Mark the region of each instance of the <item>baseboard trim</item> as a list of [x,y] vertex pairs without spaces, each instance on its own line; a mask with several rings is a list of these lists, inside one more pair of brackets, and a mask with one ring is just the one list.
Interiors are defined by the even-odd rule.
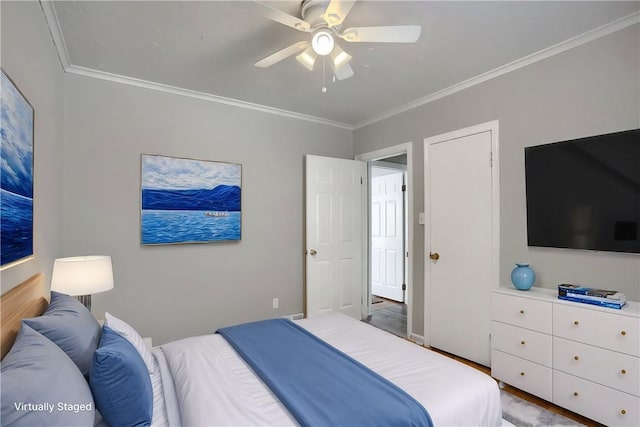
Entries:
[[290,320],[297,320],[305,318],[303,313],[296,313],[294,314],[290,314],[282,316],[282,318],[286,318]]
[[409,338],[412,341],[419,345],[424,346],[424,337],[420,335],[413,333],[412,333]]

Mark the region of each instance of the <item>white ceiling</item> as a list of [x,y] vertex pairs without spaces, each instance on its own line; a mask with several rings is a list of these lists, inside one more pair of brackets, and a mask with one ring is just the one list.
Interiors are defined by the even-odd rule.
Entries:
[[[523,58],[535,55],[517,63],[525,63],[618,28],[638,22],[639,1],[535,1],[357,1],[343,27],[417,24],[422,26],[421,38],[415,44],[340,43],[353,57],[351,64],[356,75],[343,81],[330,82],[331,71],[327,63],[327,93],[322,93],[324,67],[318,66],[311,72],[302,67],[293,56],[267,69],[255,68],[254,62],[280,49],[311,36],[265,18],[263,6],[252,1],[57,1],[53,3],[42,2],[63,63],[68,71],[131,82],[150,82],[180,92],[185,89],[197,95],[256,108],[261,106],[316,118],[352,129],[426,100],[446,91],[487,77]],[[299,17],[300,1],[269,1],[270,5]]]

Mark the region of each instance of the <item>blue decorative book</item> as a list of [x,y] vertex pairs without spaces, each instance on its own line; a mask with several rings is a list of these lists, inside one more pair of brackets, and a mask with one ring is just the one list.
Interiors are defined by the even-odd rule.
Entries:
[[599,299],[589,299],[583,298],[574,294],[574,296],[562,295],[558,295],[558,299],[576,302],[590,304],[605,307],[617,309],[621,309],[626,303],[626,301],[605,300]]
[[571,284],[560,284],[558,287],[558,295],[565,296],[569,295],[570,296],[582,295],[607,300],[611,300],[615,302],[626,302],[626,295],[620,292],[613,290],[608,290],[592,288]]

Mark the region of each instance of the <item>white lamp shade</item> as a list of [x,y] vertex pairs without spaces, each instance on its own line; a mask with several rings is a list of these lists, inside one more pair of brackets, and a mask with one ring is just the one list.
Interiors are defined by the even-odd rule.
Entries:
[[51,290],[61,292],[71,296],[88,295],[109,290],[114,287],[111,256],[79,256],[77,257],[60,258],[55,260],[52,275]]
[[311,46],[304,51],[295,58],[310,71],[312,71],[316,60],[317,59],[317,55]]
[[349,63],[352,58],[352,56],[343,50],[340,46],[336,45],[331,54],[331,59],[335,70],[339,70]]

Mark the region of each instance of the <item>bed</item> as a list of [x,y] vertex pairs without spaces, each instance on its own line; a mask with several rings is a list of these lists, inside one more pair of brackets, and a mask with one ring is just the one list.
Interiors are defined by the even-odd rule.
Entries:
[[[55,293],[51,293],[51,305],[42,314],[42,301],[49,296],[36,293],[30,296],[31,302],[25,301],[24,287],[34,287],[33,278],[12,290],[11,303],[6,303],[7,294],[2,296],[2,348],[9,352],[2,364],[2,422],[16,420],[16,425],[25,424],[30,415],[53,424],[81,425],[98,424],[124,425],[147,424],[162,426],[292,426],[300,424],[278,397],[240,355],[237,347],[217,333],[178,340],[149,349],[134,329],[121,319],[108,315],[104,329],[98,326],[98,343],[92,352],[89,370],[69,355],[77,367],[77,375],[65,372],[64,383],[68,384],[72,375],[80,390],[71,398],[66,396],[40,397],[40,401],[50,400],[56,408],[48,414],[41,406],[39,411],[18,410],[14,402],[18,397],[5,395],[6,384],[23,384],[10,368],[16,365],[12,353],[33,347],[20,344],[28,337],[40,339],[33,316],[52,317],[51,306],[74,303]],[[466,365],[339,313],[329,313],[295,321],[294,327],[310,333],[369,369],[409,395],[425,408],[434,426],[494,426],[502,424],[499,387],[492,378]],[[32,300],[38,301],[35,310],[20,311],[9,319],[5,315],[4,307],[33,306]],[[67,393],[72,386],[58,387],[55,376],[46,382],[54,392]],[[8,351],[17,329],[21,329],[14,348]],[[348,403],[361,407],[368,403],[355,399]],[[85,340],[92,346],[96,335],[92,324],[92,337]],[[60,402],[76,406],[71,409],[55,406]],[[43,279],[41,275],[34,282],[41,288]],[[46,364],[53,357],[48,354],[44,361],[33,362]],[[52,349],[61,360],[65,351],[58,352]],[[18,303],[13,298],[17,293],[22,294]],[[64,328],[74,323],[65,319]],[[32,318],[21,322],[21,315]],[[4,337],[12,329],[14,336]],[[53,419],[55,415],[66,417]]]

